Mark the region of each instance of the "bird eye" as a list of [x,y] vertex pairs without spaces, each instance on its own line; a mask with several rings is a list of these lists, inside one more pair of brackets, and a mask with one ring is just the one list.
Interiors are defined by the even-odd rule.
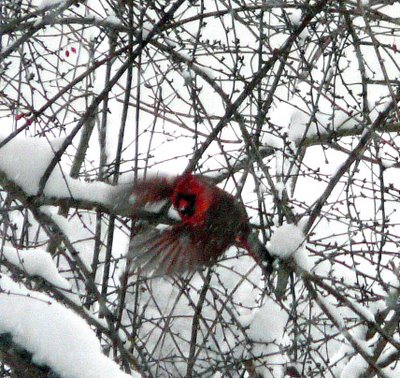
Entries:
[[176,209],[179,213],[181,216],[188,217],[193,216],[195,212],[195,207],[196,199],[195,195],[189,194],[178,194],[174,205]]

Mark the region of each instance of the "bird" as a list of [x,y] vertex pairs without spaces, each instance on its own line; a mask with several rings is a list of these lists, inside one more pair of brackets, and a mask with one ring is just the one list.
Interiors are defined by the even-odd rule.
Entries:
[[132,214],[134,218],[149,205],[165,202],[167,206],[173,207],[179,215],[179,222],[164,229],[153,227],[138,233],[131,239],[127,256],[131,269],[149,273],[153,276],[181,275],[187,272],[194,272],[205,266],[212,266],[229,247],[235,245],[245,249],[263,269],[266,275],[271,272],[273,259],[251,228],[244,205],[236,200],[234,196],[215,185],[211,179],[205,176],[187,173],[175,177],[160,175],[136,181],[131,190]]

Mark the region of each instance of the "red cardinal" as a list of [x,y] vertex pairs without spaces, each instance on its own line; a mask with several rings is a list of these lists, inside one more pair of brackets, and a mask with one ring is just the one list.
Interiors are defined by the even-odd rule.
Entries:
[[140,233],[131,240],[128,256],[131,263],[131,269],[141,268],[146,271],[152,271],[154,275],[181,273],[188,271],[193,271],[205,265],[211,266],[228,247],[235,245],[246,249],[262,267],[264,262],[268,264],[267,272],[270,272],[272,259],[268,252],[251,231],[244,206],[236,201],[233,196],[212,184],[210,180],[203,176],[186,174],[175,178],[158,177],[140,181],[134,185],[132,193],[135,201],[133,207],[133,216],[146,205],[164,200],[169,201],[179,214],[181,221],[169,228],[161,230],[155,228]]

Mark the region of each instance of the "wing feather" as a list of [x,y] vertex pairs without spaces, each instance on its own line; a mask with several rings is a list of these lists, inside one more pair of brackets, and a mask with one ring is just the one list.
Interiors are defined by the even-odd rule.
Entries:
[[181,274],[185,272],[196,270],[207,263],[206,252],[206,245],[199,240],[198,236],[192,229],[176,226],[165,230],[153,229],[144,231],[133,238],[129,246],[128,259],[130,260],[132,273],[138,269],[142,272],[151,276]]
[[134,183],[125,183],[114,186],[110,191],[107,200],[107,205],[115,211],[121,214],[129,216],[136,216],[144,211],[158,213],[163,205],[170,202],[173,192],[176,178],[167,176],[154,176],[146,179],[140,179]]

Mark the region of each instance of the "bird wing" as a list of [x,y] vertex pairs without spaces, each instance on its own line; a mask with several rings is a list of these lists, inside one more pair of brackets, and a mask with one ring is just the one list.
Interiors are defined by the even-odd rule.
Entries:
[[143,180],[139,179],[134,184],[130,183],[119,184],[113,187],[109,192],[108,198],[106,200],[109,207],[120,214],[128,216],[138,216],[140,213],[145,211],[158,213],[160,209],[156,205],[165,205],[166,202],[170,201],[174,188],[175,182],[175,178],[167,176],[156,176]]
[[152,228],[136,235],[131,241],[129,246],[128,259],[131,271],[135,271],[138,269],[153,276],[159,276],[176,274],[180,274],[190,271],[195,271],[213,260],[206,253],[207,247],[201,240],[195,230],[177,225],[173,227],[163,230]]
[[[167,176],[157,176],[143,180],[139,180],[133,185],[131,198],[132,206],[132,214],[135,215],[139,211],[147,209],[153,213],[152,208],[155,204],[163,202],[166,200],[169,201],[174,189],[175,183],[175,179]],[[157,213],[159,210],[155,210]]]

